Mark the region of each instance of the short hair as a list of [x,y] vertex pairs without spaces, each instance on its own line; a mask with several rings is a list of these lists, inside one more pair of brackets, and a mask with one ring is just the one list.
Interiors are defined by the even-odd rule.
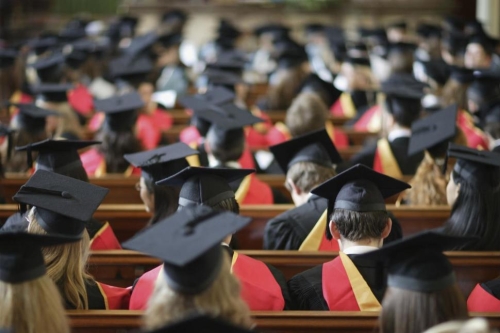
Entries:
[[[288,170],[286,177],[292,181],[302,192],[309,193],[314,187],[335,176],[336,174],[335,169],[332,167],[330,168],[313,163],[304,161],[296,163]],[[289,184],[285,182],[285,185],[291,193],[291,189]]]
[[380,239],[382,234],[386,226],[390,215],[385,211],[359,212],[343,209],[335,209],[331,215],[330,219],[336,226],[342,237],[353,242],[365,239]]
[[285,123],[293,138],[294,137],[298,136],[324,128],[328,117],[328,111],[326,106],[317,93],[309,92],[305,92],[299,94],[293,101],[286,113]]
[[419,118],[422,107],[420,102],[414,99],[404,98],[400,98],[386,97],[386,104],[389,111],[392,115],[396,123],[402,126],[410,128],[413,122]]
[[207,134],[206,141],[211,153],[219,162],[223,164],[230,161],[236,161],[240,159],[243,153],[245,145],[245,139],[244,132],[242,128],[230,130],[222,133],[212,125]]

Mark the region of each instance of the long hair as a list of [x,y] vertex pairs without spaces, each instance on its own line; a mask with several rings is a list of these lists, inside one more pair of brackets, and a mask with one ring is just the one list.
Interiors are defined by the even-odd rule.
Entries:
[[453,79],[449,79],[442,89],[442,95],[441,99],[443,108],[454,104],[458,105],[459,109],[466,110],[468,109],[467,100],[467,94],[468,84],[463,84]]
[[54,137],[60,137],[69,134],[73,134],[79,138],[83,138],[83,129],[80,124],[76,112],[72,110],[68,102],[58,103],[42,102],[40,106],[57,112],[58,114],[57,128],[55,130]]
[[146,226],[150,226],[171,215],[176,212],[178,207],[179,195],[180,189],[176,187],[166,186],[157,186],[151,178],[144,178],[146,188],[149,193],[154,195],[154,212],[152,217]]
[[40,332],[63,333],[69,333],[70,329],[61,298],[54,283],[49,277],[45,275],[37,279],[21,283],[17,283],[13,284],[0,281],[0,327],[9,328],[18,333],[33,333]]
[[156,282],[154,291],[149,301],[147,309],[144,316],[144,325],[148,330],[152,330],[173,322],[178,321],[194,313],[200,313],[225,320],[235,325],[250,328],[252,325],[249,308],[240,296],[240,286],[238,280],[230,273],[229,260],[225,252],[221,269],[217,278],[208,289],[199,294],[191,295],[179,293],[171,289],[167,284],[163,270],[160,273]]
[[267,94],[268,110],[285,110],[289,108],[293,100],[297,94],[302,83],[307,76],[308,75],[301,66],[296,66],[289,69],[283,69],[281,73],[282,75],[279,82],[275,86],[270,86]]
[[[86,272],[86,266],[89,255],[89,246],[90,242],[88,232],[84,230],[82,240],[78,242],[42,248],[42,251],[47,269],[47,276],[51,278],[58,288],[67,308],[74,309],[88,309],[88,300],[87,296],[86,283],[95,283],[92,277]],[[32,208],[28,215],[29,224],[28,228],[28,232],[36,234],[47,234],[37,221],[35,217],[35,208]]]
[[[42,141],[48,138],[48,134],[44,131],[33,133],[21,128],[12,134],[12,139],[11,156],[7,160],[7,153],[5,157],[4,166],[5,172],[26,172],[29,168],[27,164],[27,156],[26,152],[16,152],[15,149],[16,146],[23,146],[27,145],[31,143]],[[36,160],[37,153],[33,152],[33,160]]]
[[397,333],[401,332],[410,333],[420,333],[431,327],[444,322],[452,320],[466,319],[468,315],[466,302],[462,293],[457,284],[456,284],[441,291],[428,293],[415,291],[406,290],[398,288],[390,287],[387,290],[382,303],[382,309],[379,319],[380,333]]
[[480,172],[481,181],[476,181],[473,176],[472,179],[466,179],[454,171],[452,173],[452,180],[455,184],[460,185],[458,196],[451,209],[451,215],[449,219],[445,224],[444,231],[449,234],[460,236],[478,236],[479,240],[468,245],[455,248],[455,250],[488,251],[493,251],[500,250],[500,242],[497,241],[500,237],[500,224],[498,218],[500,211],[499,205],[500,199],[499,181],[500,176],[497,168],[484,166]]
[[102,144],[97,147],[98,151],[104,156],[106,164],[106,173],[122,173],[126,171],[130,164],[124,159],[123,155],[136,153],[142,150],[141,144],[132,131],[116,132],[109,129],[104,125],[96,136],[96,140],[102,141]]

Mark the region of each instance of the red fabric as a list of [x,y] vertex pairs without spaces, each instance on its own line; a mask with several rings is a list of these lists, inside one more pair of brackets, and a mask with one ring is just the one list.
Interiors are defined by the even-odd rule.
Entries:
[[468,147],[476,149],[489,150],[488,140],[485,134],[479,129],[475,126],[472,120],[465,110],[459,110],[457,118],[457,124],[464,134],[466,138]]
[[146,310],[148,302],[153,292],[155,283],[162,269],[162,265],[161,265],[143,274],[137,281],[133,289],[130,299],[129,310]]
[[123,309],[124,310],[128,309],[129,305],[130,297],[130,291],[128,288],[124,288],[116,287],[104,284],[98,282],[101,288],[105,295],[103,295],[107,300],[109,310],[119,310]]
[[245,147],[245,148],[242,155],[238,161],[238,162],[241,166],[241,168],[245,168],[254,169],[256,168],[252,153],[251,152],[248,148],[249,147]]
[[245,197],[240,204],[274,204],[274,200],[272,191],[269,185],[259,180],[255,175],[251,175],[251,179],[250,183],[249,188]]
[[161,130],[155,122],[154,118],[144,114],[140,114],[138,118],[136,123],[137,131],[137,137],[142,144],[142,145],[145,150],[149,150],[153,149],[157,147],[161,139]]
[[157,127],[162,131],[166,131],[172,127],[174,121],[172,116],[167,112],[163,111],[159,109],[156,109],[154,113],[150,116],[153,120]]
[[80,158],[82,162],[82,164],[88,176],[94,176],[97,170],[103,161],[103,156],[98,152],[96,148],[91,148],[80,155]]
[[279,129],[275,126],[273,126],[268,132],[266,136],[267,141],[267,145],[270,146],[279,144],[289,140],[291,137],[289,133],[285,133]]
[[329,240],[326,237],[326,233],[325,233],[319,246],[318,251],[339,251],[340,249],[338,243],[335,239]]
[[75,88],[68,92],[68,101],[72,108],[79,113],[86,116],[90,115],[94,108],[93,97],[85,86],[79,83]]
[[89,131],[90,130],[94,132],[98,131],[102,125],[102,124],[104,121],[105,117],[104,113],[100,112],[98,112],[93,115],[88,124]]
[[353,127],[355,131],[368,131],[368,126],[371,122],[372,118],[377,116],[380,114],[381,110],[379,105],[374,105],[365,112],[356,122]]
[[90,249],[93,250],[118,250],[122,249],[120,243],[117,239],[110,225],[107,223],[95,238],[93,238],[92,243]]
[[267,133],[262,133],[258,131],[254,128],[252,127],[248,127],[245,132],[246,134],[246,142],[249,147],[254,148],[258,148],[267,147],[268,145],[267,137]]
[[251,311],[281,311],[285,308],[285,303],[280,286],[267,266],[262,262],[254,259],[242,254],[238,254],[236,261],[232,267],[232,272],[239,280],[241,287],[241,297],[247,304]]
[[336,117],[345,117],[344,111],[341,104],[340,99],[339,97],[336,102],[330,107],[330,114]]
[[34,102],[34,98],[31,96],[22,92],[21,91],[19,101],[16,103],[32,103]]
[[383,174],[386,172],[384,172],[381,157],[379,152],[377,148],[375,152],[373,167],[373,170]]
[[334,139],[333,137],[332,140],[337,149],[340,149],[349,147],[349,139],[347,135],[343,130],[338,127],[335,127],[334,135]]
[[184,143],[189,145],[193,143],[200,143],[200,142],[202,138],[198,130],[195,126],[191,125],[191,126],[184,128],[181,132],[179,136],[179,140]]
[[467,307],[470,312],[500,312],[500,300],[486,291],[480,284],[477,284],[471,293],[467,301]]
[[361,311],[351,286],[350,281],[343,265],[341,258],[339,257],[322,265],[322,286],[324,299],[328,305],[330,311]]

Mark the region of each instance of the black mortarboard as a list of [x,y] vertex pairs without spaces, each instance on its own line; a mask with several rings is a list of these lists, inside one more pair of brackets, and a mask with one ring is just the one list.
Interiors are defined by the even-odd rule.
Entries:
[[214,68],[207,68],[203,73],[207,78],[209,85],[214,86],[220,86],[218,85],[227,86],[232,86],[239,83],[244,82],[242,77],[240,73],[236,73],[232,71],[223,70]]
[[28,233],[24,231],[7,231],[5,232],[0,232],[0,281],[15,284],[35,280],[45,275],[46,268],[42,251],[42,247],[54,246],[78,241],[81,237],[68,237],[52,235],[43,235]]
[[216,86],[208,89],[206,93],[184,96],[179,99],[179,103],[185,107],[194,110],[202,110],[206,109],[210,105],[220,105],[225,104],[234,100],[235,94],[230,90],[221,86]]
[[148,73],[153,69],[153,65],[151,61],[147,56],[143,56],[135,58],[131,58],[127,56],[123,56],[112,60],[109,64],[109,72],[111,76],[115,79],[120,79],[125,81],[129,83],[136,88],[141,83],[145,81]]
[[204,205],[213,206],[222,201],[228,199],[236,197],[234,191],[229,184],[237,181],[254,172],[256,170],[250,169],[209,168],[203,167],[188,167],[177,174],[157,182],[156,185],[178,186],[182,186],[180,193],[179,206],[187,207],[189,206]]
[[468,42],[467,38],[463,33],[459,32],[450,32],[450,33],[446,35],[442,42],[445,49],[446,49],[454,56],[464,55]]
[[458,82],[462,84],[467,84],[473,82],[474,79],[473,70],[465,67],[454,66],[450,66],[450,79],[451,79]]
[[232,103],[225,103],[227,104],[216,105],[212,105],[202,110],[193,109],[194,114],[198,117],[208,121],[215,125],[222,130],[228,130],[239,129],[263,121],[263,119],[255,116],[250,112],[239,107]]
[[274,46],[274,50],[271,56],[277,61],[278,67],[283,68],[292,68],[303,63],[308,59],[306,51],[303,45],[299,44],[290,38],[286,38],[275,41]]
[[396,54],[413,53],[417,47],[417,45],[412,43],[404,42],[397,42],[395,43],[390,43],[388,46],[388,53],[391,54]]
[[65,62],[70,68],[74,69],[78,69],[87,61],[89,53],[83,51],[75,50],[77,49],[73,49],[68,53],[67,53],[65,58]]
[[32,87],[33,92],[37,94],[41,95],[44,101],[51,102],[63,102],[68,101],[67,92],[73,88],[72,84],[67,83],[42,83]]
[[70,42],[76,40],[86,37],[86,32],[84,27],[66,27],[60,31],[59,36],[62,41]]
[[450,32],[461,32],[464,26],[464,22],[461,18],[454,16],[447,16],[443,21],[443,25],[446,30]]
[[244,68],[246,61],[247,63],[246,55],[242,52],[238,50],[232,50],[228,51],[223,51],[218,54],[215,62],[207,64],[207,67],[211,68],[215,68],[225,70],[240,71]]
[[251,218],[240,216],[230,212],[218,212],[206,206],[197,206],[184,209],[150,227],[123,244],[124,248],[142,252],[160,259],[164,262],[163,268],[166,280],[170,288],[179,293],[186,294],[198,294],[209,288],[219,275],[225,257],[221,243],[223,239],[241,229],[250,222]]
[[366,44],[362,41],[352,41],[346,43],[347,53],[348,56],[352,58],[367,58],[368,56],[368,48]]
[[427,293],[440,291],[450,287],[456,283],[456,278],[451,264],[448,259],[442,252],[448,250],[455,248],[460,245],[471,242],[475,238],[469,237],[462,237],[447,235],[441,232],[433,230],[429,230],[390,243],[377,250],[366,253],[359,257],[371,261],[376,261],[387,264],[388,270],[388,286],[401,289]]
[[45,52],[49,49],[56,46],[59,42],[58,38],[56,37],[39,37],[41,38],[36,38],[29,41],[27,45],[32,49],[34,50],[37,55],[43,54]]
[[145,34],[138,36],[132,39],[130,44],[127,48],[123,49],[123,53],[130,56],[147,55],[148,50],[158,41],[159,36],[154,32],[150,32]]
[[476,18],[465,23],[464,31],[467,35],[471,36],[479,34],[485,34],[486,32],[484,30],[482,23],[477,20]]
[[469,183],[480,187],[486,185],[495,187],[499,184],[492,184],[489,176],[490,172],[488,170],[495,169],[497,173],[500,172],[500,154],[494,152],[482,151],[454,144],[450,141],[446,158],[453,157],[457,159],[453,171],[460,175],[464,179],[468,180]]
[[389,77],[389,79],[381,83],[381,89],[384,94],[389,97],[396,98],[411,99],[420,100],[424,95],[423,90],[427,85],[416,80],[413,76],[409,75],[394,75]]
[[45,131],[46,121],[46,117],[51,116],[55,116],[59,114],[57,112],[44,109],[38,107],[34,104],[12,103],[11,105],[16,107],[19,109],[18,118],[19,126],[29,132],[34,133]]
[[176,20],[185,21],[187,20],[187,13],[180,9],[175,8],[165,12],[162,16],[162,22],[166,23],[172,20]]
[[500,73],[496,71],[488,70],[483,70],[479,71],[473,71],[474,79],[470,86],[469,85],[467,93],[468,97],[474,99],[479,104],[484,104],[482,103],[490,104],[499,100],[500,98]]
[[335,87],[332,82],[328,82],[321,79],[317,74],[311,73],[303,82],[300,89],[300,92],[313,92],[317,94],[321,98],[325,105],[325,106],[329,107],[334,104],[337,99],[338,99],[342,92]]
[[254,332],[244,328],[236,326],[226,321],[206,315],[200,314],[196,314],[179,321],[175,322],[164,327],[156,330],[150,333],[250,333]]
[[144,103],[140,96],[137,92],[134,91],[129,93],[100,100],[96,100],[94,103],[95,109],[106,114],[105,123],[111,130],[120,132],[121,131],[128,131],[132,129],[137,119],[138,114],[137,110],[143,107]]
[[235,39],[241,35],[241,32],[232,24],[227,20],[225,19],[221,19],[217,31],[219,37],[222,37],[230,39]]
[[321,33],[325,31],[325,25],[321,23],[309,23],[305,25],[304,30],[306,34]]
[[[314,188],[311,193],[328,199],[328,205],[327,216],[330,217],[334,209],[342,209],[359,212],[386,211],[385,200],[383,200],[412,187],[409,184],[383,174],[377,172],[372,169],[361,164],[357,164]],[[327,224],[327,237],[331,240],[331,234]]]
[[70,170],[79,169],[84,170],[77,150],[96,144],[100,144],[100,141],[65,140],[59,140],[47,139],[42,141],[30,144],[20,147],[16,147],[16,151],[26,151],[28,155],[28,167],[32,167],[32,161],[31,152],[35,151],[39,152],[36,163],[37,163],[37,170],[45,170],[66,175]]
[[46,57],[40,59],[30,66],[36,70],[38,76],[42,82],[52,82],[57,83],[61,80],[63,73],[64,65],[66,60],[66,56],[59,52],[50,55]]
[[450,70],[448,65],[441,60],[420,61],[424,69],[426,75],[433,80],[438,84],[442,86],[446,83],[450,75]]
[[85,229],[85,223],[90,219],[109,191],[109,190],[89,183],[55,173],[44,170],[37,170],[27,182],[14,196],[13,200],[22,204],[36,207],[36,218],[41,227],[49,234],[57,234],[69,236],[80,236]]
[[446,151],[449,140],[455,137],[457,129],[456,126],[456,121],[458,109],[457,105],[452,105],[442,110],[431,115],[430,115],[423,119],[415,121],[412,125],[411,130],[411,136],[407,154],[410,156],[427,149],[431,150],[436,149],[440,146],[443,146],[442,150],[443,156]]
[[388,28],[405,29],[407,29],[407,23],[404,21],[396,21],[391,23],[386,27]]
[[295,164],[299,162],[311,162],[328,168],[332,168],[334,163],[335,164],[341,163],[342,159],[328,134],[326,130],[322,129],[308,134],[297,137],[280,144],[269,147],[280,167],[285,173]]
[[428,38],[435,37],[440,38],[442,33],[442,29],[440,26],[432,24],[426,23],[419,23],[417,27],[416,31],[418,35],[424,38]]
[[346,63],[348,63],[352,65],[359,66],[365,66],[370,67],[371,65],[370,60],[369,58],[361,57],[348,57],[344,59],[345,64]]
[[254,34],[258,36],[260,36],[264,34],[269,34],[273,36],[275,39],[282,38],[288,35],[290,28],[286,26],[281,24],[272,23],[270,24],[266,24],[258,27],[254,30]]
[[119,35],[120,38],[127,37],[131,37],[135,35],[135,33],[136,27],[139,21],[137,17],[126,15],[119,17],[118,29]]
[[482,46],[487,53],[491,54],[494,52],[495,44],[494,40],[485,34],[476,34],[469,39],[469,44],[478,44]]
[[9,68],[7,67],[13,66],[14,63],[18,55],[17,51],[13,49],[0,49],[0,69]]
[[165,34],[159,37],[158,42],[165,48],[169,48],[173,46],[181,44],[182,40],[182,34],[176,32],[176,33]]
[[133,165],[142,169],[142,176],[150,179],[154,182],[167,178],[181,171],[190,165],[186,160],[185,157],[200,153],[186,145],[185,143],[179,142],[152,150],[131,154],[124,155],[124,158]]

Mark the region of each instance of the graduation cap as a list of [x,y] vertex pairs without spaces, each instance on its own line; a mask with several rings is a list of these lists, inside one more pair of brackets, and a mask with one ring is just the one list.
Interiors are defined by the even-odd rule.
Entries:
[[0,232],[0,281],[15,284],[35,280],[45,275],[46,268],[42,251],[43,247],[55,246],[78,241],[81,237],[67,237],[55,235],[46,235],[34,234],[15,230],[17,231],[6,231]]
[[388,97],[410,99],[420,100],[424,95],[423,89],[429,85],[418,81],[412,75],[404,74],[397,74],[395,75],[391,75],[386,81],[382,82],[381,87],[382,92]]
[[447,158],[452,157],[458,159],[454,166],[453,171],[460,175],[460,176],[469,181],[467,182],[476,186],[497,186],[497,184],[492,184],[488,177],[492,169],[497,170],[494,172],[499,172],[500,162],[500,154],[494,152],[482,151],[454,144],[450,142],[449,144],[445,162],[445,166],[447,163]]
[[205,109],[202,110],[194,109],[194,114],[198,117],[216,125],[219,129],[227,131],[237,129],[241,129],[247,126],[255,124],[263,121],[263,119],[255,116],[250,112],[239,107],[232,103],[227,103],[219,105],[210,105]]
[[185,157],[200,153],[186,145],[185,143],[179,142],[148,151],[124,155],[124,158],[133,165],[142,169],[142,176],[146,178],[150,179],[154,182],[167,178],[181,171],[190,165],[186,160]]
[[256,171],[252,169],[206,168],[208,167],[188,167],[178,173],[170,177],[156,182],[157,185],[177,186],[182,186],[179,197],[179,206],[188,207],[199,205],[213,206],[226,199],[235,198],[235,193],[229,184],[237,181]]
[[28,167],[32,168],[32,151],[36,151],[39,152],[37,160],[37,170],[45,170],[61,174],[68,174],[71,170],[78,169],[84,170],[78,151],[91,145],[100,144],[100,141],[67,140],[59,140],[48,139],[20,147],[16,147],[16,151],[23,151],[27,152],[28,158]]
[[[361,164],[357,164],[314,188],[311,192],[321,197],[328,199],[328,203],[327,216],[330,217],[334,209],[341,209],[359,212],[363,212],[386,211],[385,199],[412,187],[409,184],[383,174],[377,172],[372,169]],[[328,240],[332,238],[328,225],[326,231]]]
[[122,131],[129,131],[134,125],[137,119],[138,114],[137,110],[143,107],[144,103],[139,94],[135,91],[122,95],[111,97],[106,99],[96,100],[94,104],[96,110],[106,114],[105,123],[111,130],[119,132]]
[[36,70],[38,76],[42,82],[59,82],[62,76],[62,72],[66,60],[66,56],[62,53],[58,52],[50,55],[46,57],[40,59],[30,66]]
[[462,84],[468,84],[474,81],[474,79],[473,70],[465,67],[455,66],[450,66],[450,79],[451,79],[458,82]]
[[184,209],[148,228],[123,244],[124,248],[142,252],[160,259],[164,262],[163,269],[167,283],[171,289],[179,293],[194,295],[201,293],[210,287],[216,279],[220,272],[223,260],[226,260],[221,243],[223,239],[241,229],[250,222],[251,218],[240,216],[230,212],[218,212],[206,206],[198,206]]
[[371,66],[370,59],[366,57],[349,57],[349,56],[343,60],[345,61],[343,62],[356,66],[364,66],[369,67]]
[[18,55],[17,51],[13,49],[0,49],[0,69],[4,69],[13,66]]
[[196,314],[180,321],[175,322],[164,327],[156,330],[150,333],[223,333],[250,333],[254,332],[244,328],[236,326],[226,321],[206,315],[200,314]]
[[449,33],[444,37],[442,42],[444,47],[453,55],[455,56],[462,55],[464,54],[468,43],[468,39],[463,33],[459,32],[452,32],[450,33]]
[[400,54],[413,53],[417,47],[417,45],[413,43],[403,42],[396,42],[394,43],[390,43],[388,46],[388,53],[391,54]]
[[19,112],[17,117],[20,127],[31,133],[37,133],[45,131],[46,117],[51,116],[57,116],[59,113],[38,107],[34,104],[16,103],[9,104],[18,108]]
[[455,137],[457,129],[456,126],[456,121],[458,109],[457,105],[452,105],[423,119],[415,121],[412,125],[410,141],[408,149],[408,155],[413,155],[424,150],[435,150],[437,149],[444,154],[447,148],[449,140]]
[[280,144],[269,147],[279,165],[285,174],[295,164],[299,162],[309,162],[323,166],[328,168],[332,168],[333,164],[341,163],[342,159],[326,130],[322,129],[308,134],[297,137]]
[[48,37],[42,37],[33,39],[29,41],[28,40],[27,46],[34,50],[37,55],[40,55],[44,53],[51,48],[57,46],[59,42],[58,37],[52,36]]
[[74,69],[78,69],[87,61],[89,53],[81,51],[74,49],[73,49],[67,54],[66,55],[65,62],[70,68]]
[[229,51],[223,51],[218,54],[215,62],[207,64],[207,67],[211,68],[215,68],[225,70],[240,71],[244,68],[246,61],[247,63],[246,55],[242,52],[238,50],[233,50]]
[[389,29],[393,28],[396,29],[407,29],[407,23],[404,21],[396,21],[391,23],[386,27]]
[[290,28],[282,24],[274,23],[269,24],[261,25],[254,30],[254,34],[259,37],[265,34],[267,35],[268,34],[277,39],[282,38],[288,35]]
[[127,48],[123,49],[123,53],[130,56],[134,56],[143,55],[158,41],[159,37],[156,32],[151,32],[138,36],[132,39],[130,44]]
[[32,87],[33,92],[37,94],[41,95],[44,101],[51,102],[64,102],[68,100],[67,92],[72,89],[73,89],[73,85],[68,83],[41,83]]
[[210,105],[222,105],[233,101],[236,95],[230,90],[221,86],[216,86],[208,89],[206,93],[184,96],[179,99],[179,103],[185,107],[194,110],[201,110],[205,109]]
[[36,206],[36,218],[41,227],[49,234],[56,234],[70,236],[80,236],[85,229],[85,223],[90,219],[109,191],[109,190],[86,182],[45,170],[37,170],[27,182],[14,196],[13,200],[24,205]]
[[278,68],[292,68],[305,62],[308,58],[306,51],[303,45],[301,45],[290,38],[285,38],[275,41],[274,46],[274,50],[271,55],[277,62]]
[[225,19],[221,19],[219,23],[219,26],[217,30],[219,37],[222,37],[230,39],[235,39],[241,35],[241,32],[232,24],[227,20]]
[[214,86],[233,86],[236,84],[244,82],[242,77],[240,73],[236,73],[232,71],[223,70],[214,68],[208,68],[202,73],[207,78],[209,85]]
[[153,69],[153,65],[151,61],[148,56],[143,56],[136,58],[131,58],[127,56],[121,56],[123,57],[116,58],[109,63],[109,72],[111,76],[115,79],[121,79],[129,83],[136,88],[141,83],[145,81],[148,73]]
[[170,33],[172,34],[167,34],[163,35],[158,38],[158,42],[165,48],[169,48],[173,46],[181,44],[182,40],[182,34],[178,33]]
[[321,23],[309,23],[305,25],[304,30],[306,34],[322,33],[325,29],[325,25]]
[[468,88],[467,94],[469,98],[473,99],[479,104],[492,104],[500,99],[500,73],[490,70],[483,70],[479,71],[473,71],[474,79]]
[[74,26],[67,26],[60,31],[59,36],[61,40],[68,42],[80,39],[86,37],[86,35],[85,26],[76,27]]
[[464,23],[463,19],[460,18],[455,16],[447,16],[443,21],[443,25],[446,30],[450,32],[461,32],[464,27]]
[[449,66],[440,59],[440,60],[423,61],[417,62],[421,64],[426,75],[437,83],[442,86],[446,83],[450,75],[450,70]]
[[338,99],[342,92],[335,87],[332,82],[328,82],[321,79],[317,74],[311,73],[303,82],[300,89],[300,92],[307,92],[311,91],[317,94],[324,102],[325,106],[329,107],[334,104],[337,99]]
[[424,38],[430,38],[435,37],[440,38],[442,33],[442,29],[440,26],[432,24],[426,23],[420,23],[417,27],[416,31],[418,35]]
[[174,21],[178,20],[183,22],[187,20],[187,13],[180,9],[175,8],[165,12],[162,16],[162,22],[165,23],[171,23],[169,22]]
[[388,286],[408,290],[427,293],[441,291],[454,285],[457,281],[451,264],[448,259],[442,252],[447,251],[475,240],[477,238],[469,237],[461,237],[449,235],[443,233],[435,230],[428,230],[403,239],[392,242],[377,250],[360,255],[360,258],[386,264],[388,268]]

